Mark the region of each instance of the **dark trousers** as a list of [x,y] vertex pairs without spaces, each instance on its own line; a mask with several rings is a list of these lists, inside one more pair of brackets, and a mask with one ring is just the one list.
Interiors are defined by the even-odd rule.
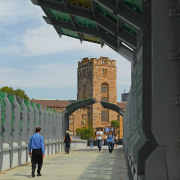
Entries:
[[42,154],[42,150],[40,149],[33,149],[32,152],[32,160],[31,158],[32,166],[32,173],[35,173],[36,165],[37,163],[38,165],[37,173],[40,174],[41,169],[43,162]]
[[71,143],[65,143],[65,153],[69,154],[70,144]]
[[101,151],[102,144],[102,140],[97,140],[98,146],[99,151]]
[[108,142],[109,152],[110,154],[112,152],[114,147],[114,143],[110,142]]

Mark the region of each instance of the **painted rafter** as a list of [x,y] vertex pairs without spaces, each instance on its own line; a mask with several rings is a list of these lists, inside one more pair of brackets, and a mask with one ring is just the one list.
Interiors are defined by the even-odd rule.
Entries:
[[[95,6],[91,8],[93,9],[88,9],[70,5],[66,0],[63,4],[50,1],[38,0],[32,0],[33,3],[40,6],[44,9],[51,9],[65,13],[69,14],[72,20],[72,23],[65,22],[58,20],[53,20],[50,15],[46,13],[48,17],[48,18],[43,17],[46,21],[47,22],[52,22],[48,24],[53,24],[57,32],[58,32],[57,28],[55,27],[63,27],[77,32],[79,36],[79,38],[82,42],[82,34],[90,34],[96,37],[100,40],[101,44],[101,47],[104,43],[106,44],[112,48],[117,51],[121,54],[129,60],[132,61],[133,57],[133,51],[128,48],[125,46],[123,46],[121,42],[119,44],[119,40],[123,42],[133,49],[136,49],[136,38],[131,34],[125,30],[121,29],[118,33],[117,30],[119,29],[117,23],[114,22],[105,17],[99,13],[97,13],[97,7]],[[97,26],[96,33],[89,33],[94,29],[92,28],[87,28],[83,26],[77,25],[76,26],[76,22],[73,19],[74,16],[79,16],[96,22]],[[101,27],[109,32],[113,35],[117,37],[117,39],[116,40],[106,34],[102,32],[101,31]],[[95,0],[91,1],[95,3]],[[122,53],[120,51],[121,51],[122,49]]]
[[[111,12],[118,16],[120,19],[126,22],[138,30],[140,30],[141,24],[141,16],[124,5],[122,4],[120,0],[117,0],[117,4],[112,4],[114,3],[108,0],[93,0],[100,4]],[[118,8],[117,6],[118,4]]]

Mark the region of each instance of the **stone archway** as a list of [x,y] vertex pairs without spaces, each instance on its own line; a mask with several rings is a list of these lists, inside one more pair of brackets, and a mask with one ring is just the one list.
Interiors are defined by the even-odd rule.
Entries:
[[89,98],[87,99],[86,99],[74,102],[67,106],[66,107],[65,112],[64,110],[62,115],[63,127],[63,132],[64,132],[69,129],[69,115],[76,111],[78,109],[91,105],[97,103],[97,100],[94,98]]

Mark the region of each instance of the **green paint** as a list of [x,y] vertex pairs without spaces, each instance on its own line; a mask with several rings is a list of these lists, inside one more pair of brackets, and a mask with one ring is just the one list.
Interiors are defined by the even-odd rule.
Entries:
[[122,27],[127,31],[133,35],[136,36],[137,35],[137,31],[131,26],[128,24],[124,22],[122,22]]
[[71,22],[71,18],[69,14],[58,11],[52,9],[48,9],[49,13],[51,14],[52,18],[59,20],[68,21],[66,22]]
[[135,11],[140,14],[142,14],[142,0],[123,0],[124,5],[125,4]]
[[61,31],[63,35],[70,36],[70,37],[79,38],[78,34],[77,33],[77,32],[67,29],[63,28],[60,28]]
[[105,8],[98,4],[97,3],[97,8],[100,14],[101,14],[109,19],[114,22],[117,23],[117,16],[112,13]]
[[95,22],[82,17],[75,16],[75,20],[77,24],[84,25],[88,27],[96,28],[96,23]]
[[36,104],[37,109],[38,109],[39,111],[41,106],[38,104]]

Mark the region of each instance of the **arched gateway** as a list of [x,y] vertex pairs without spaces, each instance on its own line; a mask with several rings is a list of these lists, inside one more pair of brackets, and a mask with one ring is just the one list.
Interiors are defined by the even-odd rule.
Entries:
[[[71,105],[66,106],[65,112],[64,110],[63,113],[62,118],[63,120],[63,130],[64,132],[69,129],[69,115],[70,115],[78,109],[94,104],[98,102],[96,99],[92,98],[87,98],[89,99],[86,99],[69,104]],[[112,110],[116,112],[122,116],[124,116],[124,111],[116,105],[111,103],[100,101],[100,104],[104,107],[102,108],[106,108]]]

